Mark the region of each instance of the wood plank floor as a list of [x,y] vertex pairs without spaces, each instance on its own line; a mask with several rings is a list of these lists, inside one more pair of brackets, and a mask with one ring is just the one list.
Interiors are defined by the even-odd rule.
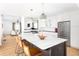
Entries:
[[5,55],[10,56],[15,56],[16,55],[15,52],[16,42],[15,37],[11,36],[7,36],[3,39],[6,39],[5,43],[4,41],[3,44],[4,45],[0,46],[0,55],[3,56],[7,56]]
[[[16,56],[15,50],[16,46],[16,43],[15,36],[11,36],[9,35],[3,38],[7,40],[5,41],[4,41],[2,46],[0,46],[0,56]],[[67,47],[67,56],[79,56],[79,50],[74,48]]]
[[67,48],[67,55],[70,56],[79,56],[79,49],[68,47]]

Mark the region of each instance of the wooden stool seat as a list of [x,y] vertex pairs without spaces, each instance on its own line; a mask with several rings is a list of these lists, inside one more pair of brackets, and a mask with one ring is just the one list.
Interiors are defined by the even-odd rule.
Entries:
[[30,46],[29,42],[28,44],[26,40],[22,40],[24,52],[25,52],[25,55],[30,56],[35,56],[40,54],[41,52],[38,48]]
[[22,45],[22,41],[20,36],[16,36],[16,44],[17,42],[15,52],[17,55],[22,55],[24,53]]

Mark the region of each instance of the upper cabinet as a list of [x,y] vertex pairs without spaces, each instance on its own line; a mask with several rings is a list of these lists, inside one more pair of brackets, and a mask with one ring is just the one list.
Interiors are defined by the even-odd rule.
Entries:
[[47,26],[47,22],[46,19],[42,19],[30,18],[25,18],[24,21],[24,30],[33,29],[39,29],[43,27],[46,27]]
[[46,19],[39,19],[38,23],[39,21],[39,28],[42,28],[47,26],[47,24]]

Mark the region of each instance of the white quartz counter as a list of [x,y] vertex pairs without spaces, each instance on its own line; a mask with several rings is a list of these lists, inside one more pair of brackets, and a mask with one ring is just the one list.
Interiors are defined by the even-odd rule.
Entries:
[[54,34],[50,32],[51,33],[45,33],[45,34],[47,37],[43,40],[41,40],[38,36],[38,34],[26,33],[22,35],[22,39],[25,39],[29,42],[41,49],[44,50],[56,45],[57,45],[66,41],[66,39],[57,38],[55,35],[57,34],[54,35]]

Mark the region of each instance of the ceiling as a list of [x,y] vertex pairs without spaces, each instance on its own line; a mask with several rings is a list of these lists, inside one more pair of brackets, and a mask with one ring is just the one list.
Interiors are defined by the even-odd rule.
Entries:
[[[74,3],[43,3],[43,6],[42,3],[25,3],[27,4],[23,3],[25,4],[21,3],[17,3],[19,4],[13,3],[9,4],[11,3],[7,4],[9,3],[6,4],[0,4],[0,12],[3,14],[9,15],[22,16],[29,17],[30,16],[35,17],[39,17],[40,15],[43,11],[44,9],[44,13],[45,12],[47,16],[52,16],[60,13],[69,12],[77,10],[79,10],[78,5]],[[32,11],[29,10],[32,9]]]

